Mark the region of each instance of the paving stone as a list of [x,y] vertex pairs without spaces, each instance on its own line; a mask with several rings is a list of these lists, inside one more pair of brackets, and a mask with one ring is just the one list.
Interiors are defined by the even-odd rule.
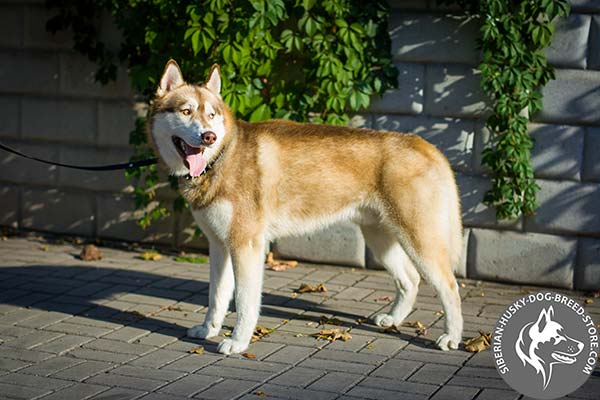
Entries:
[[387,90],[383,96],[377,96],[373,99],[368,111],[383,114],[388,113],[395,114],[399,113],[406,114],[418,114],[423,112],[423,105],[424,101],[423,96],[425,81],[424,77],[425,71],[424,65],[413,63],[396,63],[396,68],[398,69],[397,88]]
[[226,379],[219,382],[215,385],[204,391],[194,396],[194,398],[209,399],[213,399],[218,400],[226,398],[234,398],[242,394],[247,392],[258,384],[254,381],[247,381],[235,379]]
[[425,363],[433,363],[453,365],[462,365],[468,357],[468,355],[457,353],[459,352],[447,353],[442,353],[435,349],[423,349],[415,345],[410,345],[394,357],[394,359],[417,361]]
[[577,262],[577,268],[575,276],[575,288],[579,290],[597,290],[600,286],[600,239],[582,238],[579,242]]
[[538,180],[541,190],[536,194],[540,206],[533,217],[527,217],[525,226],[527,230],[555,233],[596,234],[600,233],[600,214],[595,213],[596,205],[600,203],[600,184],[584,184],[564,181],[560,182],[543,180]]
[[33,332],[15,339],[9,340],[4,343],[5,346],[20,348],[30,349],[60,337],[64,334],[53,332],[49,332],[38,330]]
[[368,377],[360,383],[360,386],[371,387],[387,390],[392,390],[398,392],[414,393],[426,395],[432,395],[437,389],[436,385],[412,382],[395,379],[390,379],[375,377]]
[[298,237],[292,237],[279,239],[273,243],[272,249],[276,258],[287,259],[293,259],[309,261],[318,261],[324,263],[328,263],[348,265],[360,267],[364,267],[365,243],[359,228],[355,224],[347,223],[340,223],[321,231]]
[[472,387],[487,388],[493,388],[497,389],[510,390],[510,387],[499,376],[497,379],[485,378],[469,377],[459,376],[455,376],[447,383],[451,385]]
[[0,358],[0,371],[14,371],[22,369],[26,367],[31,364],[28,362],[22,361],[14,359],[6,358]]
[[[346,394],[352,398],[363,398],[377,400],[397,400],[399,396],[398,392],[379,388],[360,386],[360,385],[353,388],[349,391]],[[420,394],[412,393],[402,393],[402,399],[413,400],[424,400],[428,398],[428,396]]]
[[97,339],[93,341],[88,343],[84,347],[91,349],[98,350],[114,352],[126,354],[142,355],[151,351],[155,348],[153,347],[139,344],[127,343],[122,342],[113,340],[101,339]]
[[588,127],[586,129],[584,156],[583,170],[582,174],[584,180],[598,182],[600,182],[600,154],[597,150],[600,146],[600,128]]
[[554,22],[555,28],[554,34],[551,43],[545,50],[546,57],[551,64],[557,67],[580,69],[585,69],[587,65],[586,55],[588,54],[588,39],[590,32],[591,16],[582,14],[572,14],[565,18],[559,18]]
[[92,376],[110,369],[116,365],[108,362],[102,362],[87,360],[80,364],[63,370],[53,374],[52,376],[57,378],[74,381],[82,381]]
[[318,379],[325,374],[325,372],[314,368],[308,368],[296,367],[285,372],[270,380],[269,384],[280,386],[297,387],[305,387]]
[[221,378],[211,376],[193,375],[185,376],[179,380],[159,389],[159,392],[183,396],[190,396],[208,388],[222,380]]
[[468,388],[457,386],[444,386],[431,397],[431,400],[468,400],[472,399],[476,396],[480,389],[474,388]]
[[549,82],[542,88],[541,92],[543,96],[543,109],[533,117],[536,121],[566,124],[570,123],[600,125],[600,115],[594,111],[600,108],[600,98],[595,95],[600,89],[600,76],[594,71],[572,70],[559,70],[556,70],[556,79]]
[[312,390],[326,392],[344,393],[345,391],[354,386],[358,382],[365,378],[360,375],[355,375],[344,372],[328,372],[327,374],[320,378],[309,386],[306,388]]
[[12,384],[0,383],[0,392],[8,398],[25,399],[29,399],[41,396],[51,391],[49,389],[35,388],[31,387],[27,387],[17,384]]
[[44,330],[58,332],[80,336],[99,337],[104,335],[112,331],[112,329],[99,327],[81,325],[68,322],[70,320],[66,320],[52,325],[44,327]]
[[74,366],[83,362],[82,360],[72,358],[68,357],[56,357],[41,362],[26,368],[22,369],[20,372],[22,373],[41,376],[48,376],[56,373],[60,371]]
[[88,383],[110,386],[114,386],[135,389],[146,391],[152,391],[166,384],[166,380],[155,380],[132,376],[128,376],[113,374],[111,370],[110,373],[99,374],[84,381]]
[[47,352],[52,353],[62,354],[76,348],[94,339],[88,337],[82,336],[71,335],[67,335],[46,344],[40,346],[35,349]]
[[329,400],[338,397],[335,393],[322,392],[305,389],[269,384],[265,384],[253,390],[254,393],[259,392],[264,392],[268,396],[275,398],[281,398],[295,400],[302,400],[306,399],[317,400]]
[[435,116],[454,117],[484,117],[488,114],[487,100],[480,86],[478,71],[473,68],[461,65],[427,65],[426,70],[425,113]]
[[274,372],[228,367],[217,365],[211,365],[203,368],[195,373],[203,375],[208,375],[226,378],[232,378],[244,380],[246,381],[263,382],[267,380],[278,372]]
[[132,365],[155,368],[158,368],[164,365],[172,362],[184,356],[184,354],[180,352],[172,351],[164,349],[160,349],[136,359],[130,363]]
[[78,383],[74,385],[60,390],[48,396],[44,397],[44,400],[80,400],[88,398],[95,395],[106,391],[110,389],[108,386],[103,386],[84,383]]
[[381,355],[375,354],[355,353],[343,351],[325,349],[318,352],[313,355],[313,358],[318,359],[323,359],[331,361],[352,362],[352,363],[363,364],[377,365],[384,361],[386,357]]
[[[476,48],[476,39],[480,36],[478,21],[459,15],[447,16],[443,18],[430,14],[393,10],[390,15],[389,25],[392,42],[392,53],[395,60],[428,63],[444,63],[442,62],[477,64],[480,57]],[[401,2],[403,8],[405,2]]]
[[409,378],[409,381],[419,382],[431,384],[443,385],[447,381],[455,374],[459,367],[454,366],[434,364],[425,364],[415,373]]
[[0,383],[19,385],[38,388],[44,390],[54,390],[70,385],[69,381],[46,377],[41,377],[19,373],[12,373],[4,376],[0,376]]
[[265,358],[266,361],[283,363],[290,364],[295,364],[302,360],[306,359],[313,351],[302,346],[287,345],[281,349]]
[[89,399],[92,400],[99,400],[114,399],[125,400],[134,399],[139,397],[145,393],[142,391],[124,388],[113,387],[113,388],[94,396]]
[[584,137],[584,129],[579,127],[560,125],[533,124],[529,126],[529,131],[534,140],[534,146],[531,156],[536,177],[545,178],[557,178],[573,180],[580,180],[583,161]]
[[473,229],[469,243],[470,250],[468,268],[470,277],[478,279],[492,279],[513,282],[549,285],[559,287],[572,288],[573,282],[573,273],[575,266],[576,240],[570,238],[532,233],[516,233],[477,229]]
[[417,361],[392,359],[392,360],[387,361],[369,375],[374,376],[387,378],[394,379],[405,379],[412,374],[424,364]]
[[351,362],[345,362],[322,359],[310,358],[300,363],[299,366],[306,368],[311,368],[321,370],[332,371],[345,372],[353,374],[365,374],[369,372],[376,367],[373,365],[363,364],[359,364]]
[[220,359],[220,357],[206,354],[200,356],[192,355],[188,355],[184,357],[170,363],[160,368],[163,369],[179,371],[188,372],[192,372],[196,371],[205,366],[213,363]]
[[[515,400],[520,398],[518,393],[512,390],[502,390],[498,389],[484,388],[476,399],[481,400]],[[463,390],[465,389],[463,386]]]
[[2,357],[18,360],[33,362],[38,362],[52,357],[56,355],[55,354],[43,352],[38,350],[31,350],[19,349],[4,347],[2,350]]
[[84,348],[77,348],[69,352],[70,355],[77,358],[93,360],[98,361],[102,361],[119,363],[123,363],[131,360],[137,357],[136,355],[123,353],[117,353],[106,351]]

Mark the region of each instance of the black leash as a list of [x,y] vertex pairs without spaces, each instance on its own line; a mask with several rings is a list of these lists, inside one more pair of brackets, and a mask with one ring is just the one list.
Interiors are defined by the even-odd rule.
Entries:
[[29,159],[51,165],[74,169],[94,171],[106,171],[119,170],[156,164],[159,160],[156,158],[152,158],[141,160],[109,165],[95,166],[80,166],[76,165],[59,163],[50,161],[27,155],[0,142],[0,149],[20,156]]

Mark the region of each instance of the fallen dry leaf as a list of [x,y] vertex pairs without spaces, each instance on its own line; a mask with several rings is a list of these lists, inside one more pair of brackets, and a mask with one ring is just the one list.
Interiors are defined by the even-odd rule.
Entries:
[[392,300],[393,299],[389,296],[383,296],[381,297],[377,298],[376,297],[375,302],[391,302]]
[[139,257],[140,258],[147,261],[157,261],[161,259],[162,257],[162,255],[154,251],[148,251],[140,254]]
[[319,325],[327,325],[325,324],[332,325],[341,326],[345,323],[344,322],[337,318],[329,318],[325,316],[321,316],[319,320]]
[[1,240],[4,241],[8,240],[8,236],[4,235],[2,235]]
[[300,294],[304,293],[321,292],[327,292],[327,288],[321,283],[316,286],[316,287],[309,284],[302,283],[299,288],[294,291],[296,293],[300,293]]
[[89,244],[84,246],[80,254],[80,259],[84,261],[90,261],[101,260],[102,258],[102,254],[100,250],[94,245],[93,244]]
[[365,317],[364,318],[360,318],[356,319],[356,323],[360,325],[369,321],[369,319]]
[[593,304],[594,302],[594,300],[590,298],[587,298],[584,300],[585,304]]
[[402,326],[404,326],[416,328],[416,333],[423,336],[427,335],[427,330],[425,326],[419,321],[406,321],[402,322]]
[[193,348],[187,351],[188,353],[193,354],[204,354],[204,348],[203,346],[200,346]]
[[491,333],[487,333],[480,330],[480,336],[468,339],[464,342],[466,351],[477,353],[486,349],[490,346],[491,342]]
[[262,391],[261,391],[254,392],[255,395],[261,397],[265,397],[266,395],[266,393]]
[[251,343],[257,342],[258,341],[264,337],[268,336],[271,333],[275,331],[275,329],[272,329],[257,325],[254,331],[251,341]]
[[289,268],[293,268],[297,266],[299,262],[291,260],[287,261],[279,260],[275,260],[272,252],[269,252],[265,263],[267,269],[279,272],[280,271],[284,271]]
[[461,282],[460,285],[461,288],[465,288],[466,286],[467,285],[463,282]]
[[398,328],[394,325],[392,325],[392,326],[384,328],[380,330],[383,333],[401,333]]
[[444,315],[444,311],[442,310],[438,311],[437,310],[434,314],[439,317]]
[[322,330],[316,333],[309,335],[318,339],[327,340],[333,342],[337,340],[348,341],[352,339],[352,337],[350,334],[350,329],[342,332],[337,328],[332,329]]
[[242,353],[242,356],[248,359],[256,359],[257,356],[255,354],[244,352],[246,353]]
[[43,251],[47,251],[49,250],[49,246],[47,245],[43,245],[39,247],[39,250]]

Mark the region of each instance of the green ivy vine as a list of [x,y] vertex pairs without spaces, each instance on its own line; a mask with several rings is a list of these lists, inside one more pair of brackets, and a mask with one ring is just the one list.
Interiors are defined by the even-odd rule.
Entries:
[[537,208],[536,193],[540,189],[535,181],[531,158],[533,143],[527,128],[530,117],[542,108],[541,88],[555,77],[553,67],[549,65],[543,51],[551,42],[554,31],[553,22],[556,17],[569,15],[570,6],[567,0],[445,0],[444,3],[457,3],[467,11],[482,18],[481,35],[478,43],[482,53],[482,61],[479,67],[481,74],[481,86],[492,102],[493,111],[485,124],[491,135],[490,142],[483,151],[482,162],[492,174],[492,188],[484,195],[484,203],[495,208],[498,219],[514,219],[520,216],[533,214]]
[[[223,97],[238,117],[252,121],[275,118],[320,122],[331,124],[347,124],[350,114],[369,107],[371,97],[397,85],[397,72],[390,53],[390,39],[387,28],[389,8],[385,0],[365,2],[346,0],[203,0],[188,2],[171,0],[47,0],[47,5],[57,10],[57,15],[47,22],[49,31],[72,30],[76,49],[98,65],[97,80],[104,83],[116,77],[118,61],[127,64],[133,88],[151,101],[164,66],[169,58],[176,58],[189,82],[203,82],[211,65],[220,63],[223,83]],[[146,228],[152,221],[168,215],[166,204],[158,199],[159,178],[156,166],[127,171],[127,176],[137,178],[139,182],[135,191],[136,207],[147,211],[138,223]],[[103,12],[111,15],[124,36],[120,50],[115,54],[98,37],[98,21]],[[133,159],[149,157],[151,151],[146,142],[143,119],[139,119],[129,141],[136,149]],[[180,196],[172,206],[177,212],[186,206]],[[170,186],[176,189],[177,181],[171,178]]]
[[[105,83],[116,77],[118,61],[128,65],[132,86],[150,102],[167,58],[177,58],[189,81],[202,82],[214,61],[221,64],[225,100],[240,118],[256,121],[273,117],[338,124],[346,124],[350,113],[368,108],[372,94],[381,94],[396,84],[397,71],[392,62],[389,36],[387,32],[388,2],[378,0],[367,3],[348,0],[250,0],[206,0],[189,3],[175,0],[46,0],[59,13],[48,22],[47,28],[53,32],[70,29],[74,34],[75,49],[99,65],[96,80]],[[534,213],[537,207],[536,194],[539,188],[535,181],[531,160],[532,139],[526,130],[530,117],[542,107],[540,88],[554,77],[554,70],[548,63],[543,52],[552,40],[554,18],[568,15],[570,8],[568,0],[438,0],[438,3],[456,3],[465,11],[481,18],[481,86],[492,102],[492,113],[485,124],[492,137],[483,153],[482,162],[492,175],[492,187],[483,198],[485,204],[495,207],[498,219],[512,219]],[[144,227],[168,214],[166,204],[157,200],[158,172],[154,166],[127,171],[127,176],[139,179],[135,194],[137,207],[147,210],[139,224]],[[104,11],[110,13],[123,34],[123,44],[116,55],[98,37],[98,20]],[[147,145],[144,120],[139,119],[129,141],[137,149],[132,159],[148,157],[152,152]],[[180,196],[173,204],[174,210],[182,210],[186,205]],[[171,179],[170,186],[176,190],[177,182]]]

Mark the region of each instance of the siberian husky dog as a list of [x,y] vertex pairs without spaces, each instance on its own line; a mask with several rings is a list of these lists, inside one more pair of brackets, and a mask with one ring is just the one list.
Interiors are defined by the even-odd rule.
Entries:
[[159,157],[173,175],[188,178],[181,180],[182,194],[189,203],[195,220],[209,241],[210,261],[210,285],[209,304],[205,322],[188,330],[188,337],[205,338],[217,336],[234,294],[237,318],[232,336],[221,341],[217,351],[226,354],[243,352],[248,346],[259,316],[263,276],[265,243],[279,237],[305,233],[344,220],[350,220],[359,224],[367,244],[376,258],[391,274],[397,293],[390,312],[376,315],[373,322],[382,327],[399,325],[413,309],[421,276],[435,288],[441,300],[446,318],[445,331],[436,341],[441,350],[456,349],[461,341],[463,321],[457,283],[453,274],[453,265],[458,262],[462,248],[462,229],[459,198],[453,173],[446,158],[432,145],[414,135],[276,120],[253,123],[236,120],[221,97],[221,79],[218,65],[213,66],[205,83],[201,85],[187,84],[176,61],[171,60],[166,64],[151,110],[148,127],[151,138]]

